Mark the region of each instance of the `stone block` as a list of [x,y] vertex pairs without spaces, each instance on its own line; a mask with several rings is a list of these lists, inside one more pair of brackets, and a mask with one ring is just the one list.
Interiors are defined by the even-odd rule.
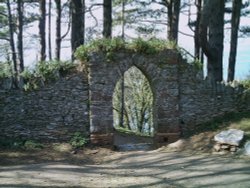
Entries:
[[113,133],[108,133],[110,134],[91,134],[90,136],[90,140],[92,144],[97,145],[113,145],[114,136]]

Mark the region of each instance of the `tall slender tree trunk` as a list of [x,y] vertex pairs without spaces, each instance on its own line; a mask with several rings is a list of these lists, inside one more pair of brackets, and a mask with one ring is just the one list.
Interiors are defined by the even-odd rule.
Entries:
[[[207,57],[207,73],[208,77],[215,81],[222,81],[223,77],[222,69],[223,63],[223,54],[224,26],[224,15],[225,1],[223,0],[217,1],[219,0],[204,0],[204,5],[202,9],[201,21],[200,22],[200,39],[199,41],[203,51]],[[209,29],[209,34],[208,32]]]
[[233,6],[231,22],[231,35],[230,50],[229,59],[228,72],[228,76],[227,81],[233,81],[235,76],[235,67],[237,52],[238,34],[239,25],[240,21],[241,12],[242,0],[233,0]]
[[126,23],[125,18],[125,0],[122,0],[122,13],[121,18],[122,16],[121,20],[122,18],[122,35],[121,36],[124,41],[125,39],[125,21]]
[[125,86],[124,73],[122,73],[121,82],[121,114],[120,119],[121,117],[120,122],[120,126],[124,128],[125,128],[124,120],[125,106]]
[[199,39],[199,27],[201,16],[201,12],[202,0],[195,0],[196,10],[197,8],[197,14],[195,26],[194,38],[195,50],[194,55],[195,53],[195,58],[198,59],[202,59],[201,56],[201,49]]
[[51,14],[52,4],[52,0],[49,0],[49,5],[48,9],[49,7],[48,14],[48,50],[49,60],[52,60],[52,51],[51,36],[51,19],[52,15]]
[[180,1],[182,0],[174,0],[173,8],[174,10],[172,22],[172,28],[173,26],[172,32],[173,40],[177,42],[175,43],[178,43],[178,39],[179,23],[180,7]]
[[72,0],[71,3],[72,25],[71,30],[71,39],[72,57],[72,61],[74,58],[74,53],[77,47],[78,47],[83,44],[84,44],[85,34],[85,0]]
[[56,46],[55,50],[56,56],[56,60],[60,61],[60,57],[61,45],[61,0],[55,0],[56,8]]
[[40,44],[40,61],[45,61],[46,59],[46,30],[45,32],[46,26],[46,0],[40,0],[39,3],[40,18],[39,19],[39,28]]
[[171,0],[167,2],[166,3],[166,4],[168,12],[168,29],[167,27],[168,40],[175,41],[177,44],[178,40],[178,33],[179,23],[180,5],[180,0]]
[[167,11],[168,9],[167,13],[168,17],[167,24],[167,34],[168,40],[173,40],[172,31],[172,24],[173,12],[172,8],[173,2],[173,0],[170,0],[167,4]]
[[10,39],[10,43],[12,58],[12,62],[13,60],[15,74],[19,73],[18,72],[17,67],[17,61],[16,50],[15,46],[14,33],[14,26],[12,14],[10,2],[11,1],[7,0],[6,3],[8,11],[8,19]]
[[112,38],[112,0],[103,0],[103,21],[104,19],[103,26],[103,37],[106,38]]
[[23,13],[24,9],[23,8],[23,4],[22,0],[17,0],[17,4],[18,20],[18,37],[17,35],[18,41],[17,45],[18,51],[18,55],[19,67],[19,71],[20,73],[23,72],[24,68],[23,51]]
[[8,13],[8,18],[9,32],[10,38],[9,43],[10,41],[11,52],[13,64],[14,74],[13,81],[15,89],[16,88],[18,88],[18,82],[17,84],[18,79],[18,75],[17,60],[15,44],[14,35],[14,26],[12,14],[10,2],[10,0],[7,0],[6,2]]

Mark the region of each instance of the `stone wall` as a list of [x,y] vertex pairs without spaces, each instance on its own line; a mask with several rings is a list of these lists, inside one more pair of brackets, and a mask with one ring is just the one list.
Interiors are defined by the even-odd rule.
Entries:
[[214,83],[209,80],[203,78],[202,71],[197,70],[194,66],[186,64],[180,67],[180,120],[183,131],[194,128],[195,125],[211,121],[213,118],[222,116],[225,114],[232,112],[236,112],[249,110],[250,104],[247,100],[243,99],[242,101],[243,87],[236,84],[220,83]]
[[29,92],[1,88],[1,83],[8,87],[10,85],[8,81],[0,82],[0,136],[16,137],[24,139],[37,139],[45,141],[62,141],[69,140],[73,133],[79,131],[91,136],[91,141],[98,144],[107,143],[112,144],[113,132],[113,112],[112,99],[114,90],[117,83],[123,73],[133,66],[139,68],[149,81],[154,96],[153,107],[155,137],[156,143],[165,143],[174,141],[179,138],[180,133],[193,128],[198,124],[210,121],[214,118],[225,114],[226,113],[246,110],[250,110],[250,92],[246,93],[241,87],[233,87],[227,84],[213,84],[208,80],[204,80],[201,72],[195,66],[185,63],[178,52],[174,50],[166,50],[154,55],[147,55],[131,52],[116,52],[111,62],[106,59],[105,54],[101,53],[93,53],[88,63],[85,67],[88,73],[78,71],[70,74],[53,83],[47,85],[35,91]]
[[88,88],[87,77],[81,71],[73,74],[68,75],[53,83],[51,83],[35,91],[27,92],[19,90],[5,89],[0,89],[0,137],[13,137],[23,139],[35,139],[45,141],[63,141],[71,139],[72,134],[78,131],[83,132],[88,134],[89,130],[88,105]]

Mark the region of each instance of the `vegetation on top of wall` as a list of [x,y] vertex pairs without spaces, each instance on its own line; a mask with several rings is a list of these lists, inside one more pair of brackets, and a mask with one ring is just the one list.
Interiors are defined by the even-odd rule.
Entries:
[[244,88],[245,89],[241,97],[241,99],[243,102],[243,104],[248,103],[250,102],[250,75],[244,80],[240,81],[240,85],[241,83]]
[[141,38],[136,39],[129,43],[126,42],[120,38],[107,39],[103,38],[105,39],[101,39],[95,40],[86,45],[81,45],[83,46],[78,47],[74,55],[78,59],[84,62],[88,62],[90,54],[93,52],[101,51],[105,53],[106,60],[108,61],[112,61],[112,60],[114,53],[120,50],[126,50],[140,53],[149,55],[151,54],[155,54],[165,49],[176,49],[177,47],[176,43],[158,39],[154,38],[151,39],[146,41]]
[[249,89],[250,89],[250,75],[244,80],[240,81],[240,84],[242,84],[244,88]]
[[21,74],[21,75],[23,78],[25,83],[23,87],[25,91],[28,91],[36,89],[45,84],[51,81],[54,81],[60,78],[60,76],[66,75],[68,71],[75,67],[75,64],[72,63],[68,61],[50,61],[48,62],[39,62],[35,67],[35,69],[30,69],[26,68]]
[[195,59],[189,63],[198,71],[202,70],[203,66],[203,65],[200,60],[196,59]]
[[7,78],[11,78],[13,73],[12,74],[12,69],[10,64],[6,62],[0,62],[0,79]]

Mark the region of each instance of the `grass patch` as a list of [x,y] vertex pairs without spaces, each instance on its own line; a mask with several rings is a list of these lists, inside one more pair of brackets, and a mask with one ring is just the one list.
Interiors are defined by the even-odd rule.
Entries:
[[43,149],[44,147],[44,145],[36,141],[32,140],[26,140],[10,138],[1,138],[0,141],[0,148],[5,149],[21,149],[28,150]]
[[138,131],[129,130],[129,129],[121,127],[115,127],[115,130],[121,133],[125,133],[126,134],[139,136],[146,137],[151,137],[153,136],[145,133],[142,133]]
[[240,112],[236,113],[229,113],[224,115],[224,116],[216,118],[212,121],[207,123],[201,124],[196,126],[194,131],[187,134],[189,136],[199,133],[209,131],[219,131],[225,129],[231,129],[229,128],[239,129],[245,132],[245,137],[248,139],[250,139],[250,112]]
[[155,38],[153,38],[149,40],[143,40],[142,38],[138,38],[134,40],[130,43],[126,42],[119,38],[114,38],[112,39],[100,39],[92,41],[88,44],[78,47],[75,53],[75,57],[83,62],[88,62],[91,54],[94,52],[98,52],[100,51],[104,53],[105,53],[105,57],[107,62],[112,62],[115,54],[115,52],[124,50],[149,55],[156,54],[163,50],[168,49],[178,49],[176,43],[169,41],[160,40]]

